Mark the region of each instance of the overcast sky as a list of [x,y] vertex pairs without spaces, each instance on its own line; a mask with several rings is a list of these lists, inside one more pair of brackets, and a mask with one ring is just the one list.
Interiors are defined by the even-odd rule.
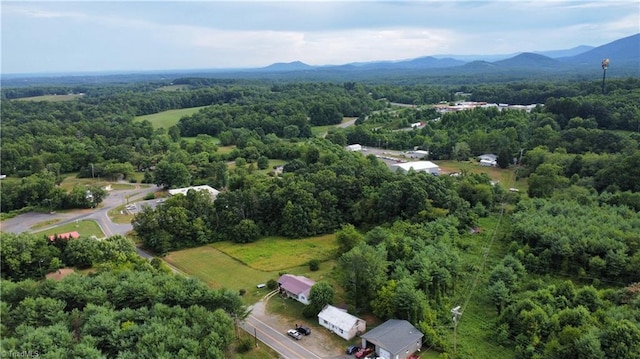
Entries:
[[597,46],[640,32],[640,8],[638,0],[614,1],[444,1],[146,1],[71,2],[51,1],[7,1],[1,0],[1,73],[153,70],[261,67],[276,62],[301,61],[311,65],[341,64],[360,61],[397,60],[440,54],[507,54],[516,52],[566,49],[581,45]]

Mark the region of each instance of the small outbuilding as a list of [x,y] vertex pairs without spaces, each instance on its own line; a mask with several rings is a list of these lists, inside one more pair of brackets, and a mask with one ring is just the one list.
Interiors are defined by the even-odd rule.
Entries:
[[292,298],[306,305],[310,304],[309,299],[310,291],[312,286],[315,285],[315,281],[303,276],[299,276],[290,274],[284,274],[277,280],[280,293],[285,296]]
[[350,314],[345,310],[330,305],[326,305],[318,315],[319,324],[339,336],[346,340],[349,340],[365,332],[366,330],[366,323],[364,320]]
[[413,169],[416,172],[426,172],[437,176],[440,172],[439,166],[434,163],[430,161],[415,161],[413,162],[397,163],[390,166],[392,170],[398,172],[402,171],[403,172],[408,172]]
[[496,162],[498,156],[494,154],[484,154],[477,157],[480,161],[487,161]]
[[362,150],[362,146],[359,144],[353,144],[346,146],[346,150],[349,151],[360,151]]
[[419,331],[412,324],[405,320],[390,319],[379,326],[362,335],[362,347],[373,347],[378,357],[386,359],[407,359],[422,347],[422,339],[424,335]]

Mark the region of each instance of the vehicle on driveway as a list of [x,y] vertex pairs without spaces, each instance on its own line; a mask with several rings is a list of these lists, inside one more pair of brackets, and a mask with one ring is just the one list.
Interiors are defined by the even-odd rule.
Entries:
[[297,330],[300,334],[306,335],[310,335],[311,333],[311,329],[307,327],[303,326],[299,326],[298,325]]
[[357,352],[360,348],[360,347],[356,345],[348,346],[345,352],[346,354],[351,355]]
[[365,347],[358,350],[355,355],[356,358],[364,358],[373,352],[373,349],[369,347]]
[[289,329],[287,332],[288,335],[297,340],[300,340],[302,336],[297,330],[293,329]]

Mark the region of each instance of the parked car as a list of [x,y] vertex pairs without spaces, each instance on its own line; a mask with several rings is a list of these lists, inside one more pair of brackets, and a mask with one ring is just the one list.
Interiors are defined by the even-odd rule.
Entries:
[[348,346],[345,353],[349,355],[351,355],[357,352],[360,348],[360,347],[356,345]]
[[287,332],[288,335],[297,340],[300,340],[302,336],[297,330],[293,329],[289,329]]
[[310,335],[311,333],[311,329],[307,327],[303,326],[299,326],[298,325],[297,330],[300,334],[306,335]]
[[355,355],[357,359],[358,358],[364,358],[373,352],[373,349],[369,347],[365,347],[358,350]]

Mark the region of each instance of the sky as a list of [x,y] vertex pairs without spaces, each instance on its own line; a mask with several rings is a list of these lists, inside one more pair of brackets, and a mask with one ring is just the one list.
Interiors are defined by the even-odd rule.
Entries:
[[64,1],[0,1],[1,25],[1,70],[2,74],[31,73],[57,73],[103,71],[140,71],[262,67],[278,62],[301,61],[310,65],[338,65],[353,62],[408,59],[444,54],[469,55],[489,55],[567,49],[582,45],[598,46],[640,32],[640,3],[636,0],[614,1],[522,1],[518,0],[484,1],[449,0],[445,1],[371,1],[355,0],[333,1],[249,1]]

